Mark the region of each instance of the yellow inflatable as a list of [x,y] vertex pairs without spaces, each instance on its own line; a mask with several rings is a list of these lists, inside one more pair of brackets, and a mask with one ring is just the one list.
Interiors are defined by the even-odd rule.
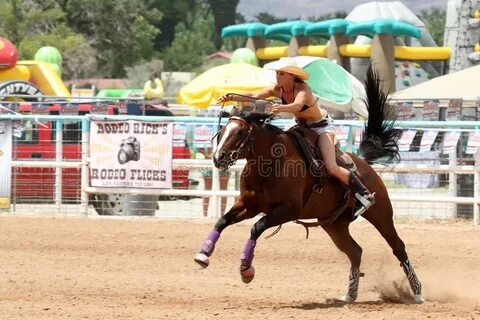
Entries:
[[310,56],[327,57],[328,53],[328,46],[326,45],[312,45],[308,46],[303,46],[299,48],[299,54],[301,55]]
[[144,95],[145,99],[149,100],[163,98],[164,96],[164,90],[162,81],[158,78],[155,78],[154,81],[156,88],[152,88],[152,81],[150,80],[145,83],[144,88]]
[[65,97],[69,97],[70,93],[51,64],[34,61],[18,61],[15,67],[5,70],[0,71],[0,82],[13,81],[26,81],[38,87],[43,95]]
[[278,47],[269,47],[261,48],[256,50],[256,57],[262,60],[275,60],[288,56],[288,46],[280,46]]
[[14,67],[6,70],[2,70],[0,73],[0,82],[8,81],[12,80],[25,81],[29,81],[31,76],[31,74],[27,66],[19,65],[18,65]]
[[480,43],[479,43],[475,45],[474,51],[479,52],[480,52]]
[[[396,59],[415,60],[446,60],[450,58],[451,54],[451,49],[447,47],[422,47],[394,46],[395,56]],[[346,44],[341,46],[340,47],[340,54],[347,57],[362,58],[370,58],[371,54],[371,45],[364,45]],[[274,60],[288,56],[288,47],[282,46],[284,47],[268,47],[257,49],[256,54],[259,59],[266,60]],[[326,57],[328,52],[328,45],[312,45],[310,46],[303,46],[299,48],[299,55],[311,56]],[[475,51],[480,50],[480,48],[477,44]]]
[[[399,46],[395,46],[394,49],[396,59],[417,60],[446,60],[450,58],[451,54],[450,48],[446,47],[417,47]],[[340,53],[344,56],[354,57],[359,58],[369,58],[371,53],[371,45],[361,45],[347,44],[340,47]]]

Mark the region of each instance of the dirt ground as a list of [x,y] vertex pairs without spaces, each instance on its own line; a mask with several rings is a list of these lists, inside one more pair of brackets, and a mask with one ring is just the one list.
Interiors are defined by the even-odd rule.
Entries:
[[257,246],[255,259],[256,277],[249,285],[242,283],[239,273],[239,255],[248,237],[252,221],[228,228],[221,237],[207,269],[202,269],[193,262],[193,256],[215,222],[211,220],[112,219],[52,216],[0,216],[0,319],[296,319],[480,319],[480,227],[473,227],[470,222],[397,222],[397,228],[420,278],[423,282],[426,302],[422,305],[415,305],[402,298],[407,283],[402,270],[386,243],[369,223],[361,222],[352,224],[352,234],[364,249],[362,269],[366,276],[361,281],[358,302],[349,305],[335,300],[345,293],[349,267],[346,257],[335,248],[326,234],[320,229],[310,231],[310,237],[306,241],[303,227],[291,224],[285,225],[277,235],[267,240],[262,237]]

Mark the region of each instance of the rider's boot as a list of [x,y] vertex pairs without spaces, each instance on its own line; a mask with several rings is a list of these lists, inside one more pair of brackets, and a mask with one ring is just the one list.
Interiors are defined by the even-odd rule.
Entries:
[[354,214],[354,218],[362,214],[375,203],[375,193],[370,193],[363,183],[362,183],[358,177],[355,172],[350,172],[350,187],[354,195],[355,200]]

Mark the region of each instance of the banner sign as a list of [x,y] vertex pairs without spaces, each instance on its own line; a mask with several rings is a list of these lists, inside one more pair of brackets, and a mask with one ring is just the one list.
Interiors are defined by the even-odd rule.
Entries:
[[187,125],[185,124],[180,124],[178,123],[173,125],[173,146],[180,147],[184,147],[186,143],[187,135]]
[[90,135],[90,186],[99,187],[152,188],[172,188],[172,152],[173,122],[152,122],[129,120],[127,121],[92,121]]
[[461,118],[462,110],[461,112],[463,100],[461,99],[451,99],[453,100],[449,100],[449,102],[447,110],[447,115],[446,120],[461,120]]
[[467,145],[465,153],[468,154],[475,154],[480,146],[480,131],[476,131],[474,132],[469,132],[468,142]]
[[425,100],[424,103],[422,111],[422,120],[432,120],[436,121],[439,120],[439,101],[437,100]]
[[420,144],[419,152],[427,152],[431,151],[432,144],[433,144],[437,136],[439,131],[435,130],[427,130],[429,131],[424,131],[422,137]]
[[78,115],[78,104],[66,103],[64,104],[60,104],[60,113],[63,115]]
[[406,102],[399,102],[396,104],[397,110],[397,120],[410,120],[414,118],[415,117],[413,105],[413,102],[409,101],[404,101]]
[[410,149],[411,144],[416,134],[416,130],[404,130],[402,133],[402,135],[398,142],[399,150],[400,151],[409,151]]
[[0,121],[0,209],[7,209],[10,207],[11,181],[11,175],[12,147],[12,121]]
[[212,142],[211,140],[215,133],[215,125],[211,124],[205,124],[201,125],[196,125],[194,129],[193,144],[194,147],[199,148],[212,148]]
[[[467,119],[470,120],[479,120],[480,118],[480,97],[477,97],[476,104],[476,115],[477,115],[476,119]],[[466,118],[465,120],[467,120]]]
[[446,153],[451,153],[456,151],[456,147],[458,143],[461,133],[460,131],[449,131],[445,133],[442,150],[443,153],[448,154]]

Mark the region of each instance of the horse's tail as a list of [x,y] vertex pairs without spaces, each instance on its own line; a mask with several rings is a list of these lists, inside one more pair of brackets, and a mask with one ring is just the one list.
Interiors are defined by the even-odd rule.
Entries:
[[382,91],[380,86],[381,82],[378,75],[371,66],[368,69],[365,83],[366,95],[367,93],[366,102],[369,116],[365,124],[365,131],[359,149],[359,155],[371,164],[377,160],[383,158],[381,162],[389,163],[398,162],[400,158],[397,141],[401,134],[401,130],[395,128],[396,113],[392,106],[388,104],[388,96]]

